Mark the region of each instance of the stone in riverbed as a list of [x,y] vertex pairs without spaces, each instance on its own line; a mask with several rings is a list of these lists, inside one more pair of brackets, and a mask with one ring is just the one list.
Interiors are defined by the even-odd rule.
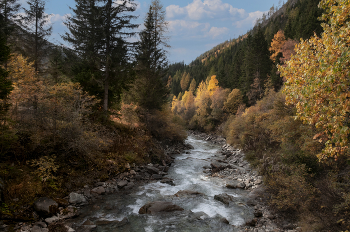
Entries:
[[168,178],[164,178],[159,182],[163,183],[168,184],[172,186],[175,186],[175,184],[174,184],[172,179]]
[[124,180],[117,182],[117,184],[118,188],[122,188],[126,186],[127,184],[128,186],[128,181]]
[[58,203],[55,201],[47,197],[42,197],[35,201],[34,206],[35,211],[40,214],[44,216],[48,216],[56,214],[58,211]]
[[182,191],[178,191],[175,195],[176,197],[189,196],[202,196],[205,194],[196,191],[186,190],[180,190]]
[[84,196],[84,195],[72,192],[72,193],[69,194],[69,202],[72,204],[77,204],[86,203],[87,200],[86,199]]
[[240,182],[235,180],[233,181],[229,181],[231,182],[226,183],[226,187],[229,188],[235,189],[237,188],[244,189],[246,186],[244,182]]
[[155,180],[159,180],[163,178],[163,176],[162,175],[154,174],[153,174],[151,178]]
[[154,214],[162,212],[168,212],[179,211],[183,211],[184,209],[179,206],[176,205],[171,202],[156,201],[154,202],[148,203],[141,207],[139,211],[139,214]]
[[98,187],[97,187],[91,190],[91,193],[94,193],[100,195],[105,194],[106,191],[104,187],[100,186]]
[[219,201],[223,203],[228,205],[229,203],[234,201],[234,197],[225,193],[221,193],[223,194],[216,195],[215,194],[214,199]]
[[159,173],[159,169],[155,167],[151,166],[146,166],[146,171],[151,174],[158,174]]

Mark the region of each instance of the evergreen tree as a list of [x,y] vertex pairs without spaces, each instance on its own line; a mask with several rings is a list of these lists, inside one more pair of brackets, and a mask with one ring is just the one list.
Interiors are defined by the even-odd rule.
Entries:
[[141,40],[137,48],[137,53],[136,57],[137,61],[137,68],[136,66],[137,77],[132,94],[136,102],[141,106],[147,109],[160,109],[167,100],[168,89],[166,87],[163,79],[166,75],[167,59],[164,47],[168,47],[164,33],[167,31],[167,23],[165,20],[165,12],[160,4],[158,0],[153,0],[148,12],[147,17],[144,24],[145,28],[140,34],[140,38]]
[[0,14],[1,14],[3,18],[0,22],[4,25],[1,25],[1,30],[3,30],[3,33],[6,44],[8,42],[8,38],[11,34],[13,30],[14,26],[13,22],[17,13],[20,8],[20,4],[16,2],[18,1],[16,0],[0,0]]
[[0,14],[0,45],[0,126],[2,126],[4,118],[4,115],[8,109],[9,105],[7,101],[8,96],[12,90],[13,89],[12,84],[12,83],[8,78],[8,74],[7,70],[2,67],[1,65],[5,64],[10,55],[10,51],[7,45],[6,44],[6,36],[3,31],[4,21],[5,20],[2,14]]
[[139,26],[130,22],[135,16],[125,14],[125,12],[135,12],[136,6],[132,0],[121,1],[121,3],[115,3],[111,0],[76,0],[76,8],[72,9],[75,15],[71,16],[65,23],[70,31],[62,37],[67,41],[72,44],[74,49],[82,59],[82,63],[76,67],[77,79],[90,93],[98,96],[103,99],[103,108],[106,113],[109,108],[109,103],[119,101],[122,90],[127,88],[128,79],[128,74],[130,70],[131,49],[132,43],[127,42],[127,38],[133,36],[136,32],[130,32],[130,30]]
[[49,15],[44,13],[46,0],[28,0],[27,3],[29,7],[28,9],[24,9],[25,14],[24,18],[23,16],[24,26],[33,36],[26,36],[25,41],[26,39],[26,47],[27,53],[33,55],[34,65],[35,71],[39,71],[39,67],[41,66],[41,62],[48,47],[44,45],[47,43],[46,38],[51,35],[52,31],[52,27],[50,24],[48,27]]

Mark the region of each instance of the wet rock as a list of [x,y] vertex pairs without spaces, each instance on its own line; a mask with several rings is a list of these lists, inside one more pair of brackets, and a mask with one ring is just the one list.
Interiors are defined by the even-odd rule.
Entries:
[[106,191],[104,187],[100,186],[100,187],[95,188],[91,190],[91,193],[94,193],[100,195],[105,194]]
[[117,182],[117,184],[118,188],[122,188],[126,186],[128,183],[128,181],[124,180]]
[[221,163],[220,163],[216,161],[217,162],[213,162],[210,164],[212,169],[212,172],[218,172],[225,169],[226,168],[231,168],[231,166],[227,164]]
[[81,225],[87,226],[91,226],[96,225],[88,219]]
[[34,225],[38,226],[42,228],[47,228],[47,224],[45,222],[39,221],[34,224]]
[[172,179],[168,178],[164,178],[159,182],[163,183],[171,185],[171,186],[175,186],[175,185]]
[[207,214],[201,211],[199,212],[193,212],[189,215],[190,217],[189,216],[190,221],[197,220],[203,220],[209,217]]
[[162,175],[154,174],[153,174],[151,178],[155,180],[160,180],[164,177]]
[[179,206],[176,205],[171,202],[156,201],[154,202],[153,202],[146,204],[140,208],[139,213],[140,214],[154,214],[162,212],[168,212],[179,211],[183,211],[184,209]]
[[49,198],[45,197],[42,197],[40,198],[34,202],[34,208],[37,213],[44,216],[48,216],[56,214],[58,211],[58,203],[55,201]]
[[91,193],[90,189],[84,189],[83,191],[83,195],[87,198],[91,198]]
[[178,191],[174,196],[180,197],[187,196],[202,196],[205,194],[196,191],[186,190],[180,190],[182,191]]
[[255,227],[257,223],[257,219],[255,218],[253,218],[253,219],[246,222],[247,227],[248,226]]
[[227,183],[226,182],[226,187],[229,188],[235,189],[237,188],[244,189],[246,186],[244,182],[240,182],[236,180],[232,180],[234,181],[231,181]]
[[146,171],[150,174],[158,174],[159,173],[159,169],[155,167],[151,166],[146,166]]
[[72,193],[69,194],[69,202],[72,204],[77,204],[86,203],[87,201],[85,197],[84,196],[84,195],[72,192]]
[[130,189],[134,187],[136,185],[132,182],[130,182],[126,185],[128,186],[123,187],[126,189]]
[[255,210],[254,215],[256,217],[262,217],[263,216],[263,212],[260,210]]
[[95,185],[96,187],[101,186],[105,186],[105,182],[97,182]]
[[131,170],[130,173],[132,175],[136,175],[136,171],[135,170]]
[[234,201],[235,198],[232,196],[225,193],[221,193],[223,194],[216,195],[215,194],[214,199],[228,205],[229,203]]
[[225,218],[221,218],[220,221],[225,224],[228,224],[229,226],[229,221]]
[[43,228],[36,225],[34,225],[31,229],[30,231],[33,232],[47,232],[50,230],[47,228]]
[[53,217],[47,218],[46,217],[45,221],[47,224],[51,224],[60,220],[59,217],[55,216],[51,216]]

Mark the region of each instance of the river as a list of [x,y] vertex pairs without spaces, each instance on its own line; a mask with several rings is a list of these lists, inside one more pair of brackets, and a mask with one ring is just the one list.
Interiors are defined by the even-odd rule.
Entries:
[[[77,218],[71,221],[73,228],[79,228],[83,223],[88,224],[91,222],[92,231],[111,232],[109,231],[153,232],[178,231],[176,232],[194,231],[203,232],[238,231],[237,226],[243,225],[246,221],[251,220],[254,216],[252,207],[247,206],[246,201],[247,191],[239,189],[229,189],[225,187],[225,179],[217,177],[211,177],[203,172],[203,166],[209,166],[212,160],[220,157],[220,146],[197,138],[193,136],[189,136],[185,142],[191,144],[194,148],[176,156],[174,162],[168,172],[168,177],[174,180],[174,186],[158,182],[154,182],[143,185],[136,188],[130,193],[126,194],[122,191],[109,195],[104,196],[92,205],[84,206],[81,210],[81,215]],[[138,213],[140,208],[147,203],[154,201],[169,201],[183,208],[184,211],[151,215]],[[214,195],[225,193],[234,197],[234,201],[227,205],[214,199]],[[186,190],[197,191],[204,195],[192,195],[174,196],[180,190]]]

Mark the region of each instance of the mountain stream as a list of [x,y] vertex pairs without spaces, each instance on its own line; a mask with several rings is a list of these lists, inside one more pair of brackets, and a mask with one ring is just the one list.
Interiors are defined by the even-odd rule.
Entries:
[[[134,188],[131,193],[126,194],[120,191],[111,195],[106,195],[91,205],[81,207],[81,214],[78,218],[72,219],[73,228],[78,228],[82,225],[88,225],[90,221],[93,229],[87,231],[111,232],[109,231],[142,232],[159,232],[172,231],[180,232],[191,231],[205,232],[238,231],[237,226],[241,225],[254,217],[253,213],[254,209],[246,204],[246,199],[247,191],[239,189],[229,189],[225,187],[225,179],[217,177],[212,177],[202,172],[204,166],[210,166],[211,161],[221,156],[220,152],[221,146],[197,138],[193,136],[189,136],[186,142],[195,148],[186,151],[182,154],[174,156],[175,160],[169,169],[167,177],[172,178],[175,186],[168,185],[159,181],[150,183]],[[171,202],[183,208],[183,211],[159,213],[160,214],[139,214],[139,209],[145,204],[154,201],[164,201]],[[214,196],[223,193],[233,196],[235,200],[228,205],[214,199]],[[195,191],[203,194],[201,195],[185,195],[175,196],[175,194],[183,190]]]

